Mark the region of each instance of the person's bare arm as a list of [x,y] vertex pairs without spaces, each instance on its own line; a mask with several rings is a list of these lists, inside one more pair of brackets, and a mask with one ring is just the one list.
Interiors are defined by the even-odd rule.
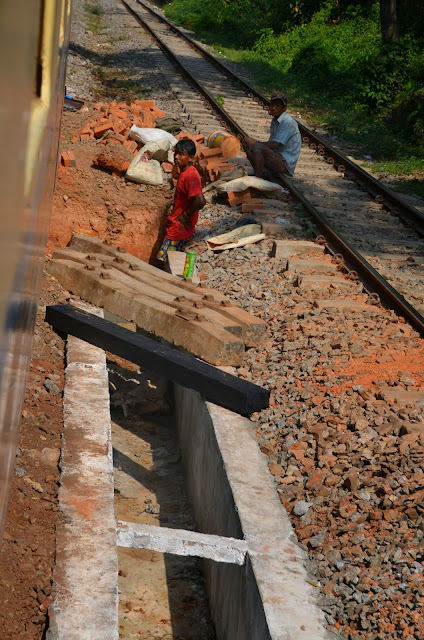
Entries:
[[190,228],[190,219],[193,214],[197,211],[199,211],[205,206],[206,202],[203,193],[195,195],[192,202],[186,211],[181,214],[177,219],[183,224],[185,228]]

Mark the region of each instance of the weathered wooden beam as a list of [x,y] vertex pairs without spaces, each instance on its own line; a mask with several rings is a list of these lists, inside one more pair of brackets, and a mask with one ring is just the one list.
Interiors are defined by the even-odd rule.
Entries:
[[[257,347],[266,337],[266,330],[267,326],[265,322],[233,304],[231,300],[217,290],[208,288],[202,283],[196,285],[189,281],[177,277],[169,273],[162,271],[121,249],[104,243],[99,238],[82,234],[73,234],[69,249],[86,254],[95,254],[99,256],[108,256],[114,259],[115,268],[130,271],[133,278],[147,282],[146,278],[153,279],[161,289],[178,286],[181,293],[194,302],[202,301],[205,306],[214,309],[219,309],[220,314],[233,321],[237,322],[242,328],[243,339],[247,347]],[[135,267],[136,271],[131,270]]]
[[87,301],[129,321],[134,321],[138,327],[169,342],[185,349],[196,356],[215,365],[240,365],[245,351],[244,343],[241,339],[205,317],[201,309],[189,313],[183,303],[180,310],[159,300],[147,296],[137,285],[135,281],[119,279],[100,267],[87,269],[81,264],[68,260],[50,260],[48,268],[49,273],[57,278],[65,289],[78,295]]
[[122,260],[125,264],[117,263],[113,257],[89,254],[89,259],[83,254],[68,248],[56,250],[53,256],[53,261],[62,260],[72,261],[93,268],[99,272],[105,269],[110,277],[110,284],[117,289],[122,289],[122,285],[137,290],[138,294],[165,304],[175,309],[181,308],[196,313],[200,313],[207,320],[237,336],[242,337],[242,328],[240,324],[227,318],[215,310],[206,306],[200,302],[200,296],[193,302],[178,286],[178,281],[173,287],[151,276],[145,275],[139,270],[135,271],[129,269],[129,265]]
[[269,392],[261,387],[220,370],[190,355],[179,351],[121,327],[70,305],[47,306],[46,321],[62,332],[73,335],[136,364],[147,370],[158,374],[183,386],[198,391],[209,401],[238,413],[245,415],[267,408],[269,404]]

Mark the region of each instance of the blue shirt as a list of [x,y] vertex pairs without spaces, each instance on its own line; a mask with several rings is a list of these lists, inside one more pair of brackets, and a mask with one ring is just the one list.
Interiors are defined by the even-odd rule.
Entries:
[[269,141],[278,142],[280,145],[276,152],[281,154],[285,161],[289,174],[293,175],[301,149],[302,143],[298,125],[294,119],[286,112],[283,112],[278,119],[272,119],[270,130],[270,136]]

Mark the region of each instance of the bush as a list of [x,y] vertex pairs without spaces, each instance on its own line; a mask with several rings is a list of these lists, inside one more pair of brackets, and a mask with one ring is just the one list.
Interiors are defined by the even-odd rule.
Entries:
[[400,39],[396,44],[383,45],[379,17],[379,2],[375,0],[328,0],[323,4],[313,0],[204,0],[200,3],[195,0],[174,0],[167,8],[166,13],[170,18],[191,28],[221,49],[229,42],[228,56],[247,65],[258,81],[260,87],[268,89],[283,88],[295,95],[300,103],[325,109],[336,133],[361,140],[367,139],[374,152],[388,155],[412,145],[418,145],[417,154],[424,154],[424,16],[418,12],[415,21],[412,0],[398,0]]

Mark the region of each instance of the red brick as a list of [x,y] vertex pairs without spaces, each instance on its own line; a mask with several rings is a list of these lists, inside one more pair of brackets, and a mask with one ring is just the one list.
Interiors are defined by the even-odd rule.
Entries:
[[149,112],[141,111],[134,119],[134,124],[139,127],[150,128],[155,128],[156,126],[155,118]]
[[116,107],[110,109],[110,113],[120,119],[126,119],[127,117],[127,113],[124,111]]
[[61,163],[66,167],[76,166],[75,158],[73,152],[71,151],[66,151],[62,153],[60,157]]
[[100,111],[102,108],[103,107],[99,104],[95,104],[93,107],[94,110],[96,110]]
[[[155,107],[153,108],[148,110],[147,113],[149,113],[156,119],[164,118],[166,114],[161,110],[157,107]],[[145,111],[144,108],[143,111]]]
[[218,166],[223,164],[224,160],[221,156],[216,156],[207,159],[207,164],[206,166],[208,170],[210,170]]
[[182,132],[184,131],[180,132],[175,136],[178,140],[187,139],[189,139],[194,141],[193,139],[194,135],[188,132]]
[[173,165],[172,163],[168,162],[163,162],[162,164],[162,168],[165,173],[172,173]]
[[154,100],[135,100],[136,104],[143,109],[148,109],[155,108],[155,104]]
[[230,205],[231,206],[235,206],[251,199],[252,195],[250,189],[246,189],[246,190],[239,192],[227,192],[228,201]]
[[94,135],[97,139],[98,138],[102,137],[105,132],[113,128],[113,125],[111,121],[107,121],[105,122],[94,129]]
[[124,124],[122,123],[117,123],[119,124],[114,124],[113,130],[118,134],[123,134],[126,130],[126,128]]
[[125,140],[123,144],[125,145],[123,146],[131,152],[137,151],[138,147],[137,142],[133,140]]
[[218,148],[214,148],[202,147],[199,152],[200,158],[202,159],[209,158],[217,156],[219,156],[224,160],[220,149]]
[[81,133],[91,133],[92,129],[92,126],[91,128],[90,123],[88,123],[81,129]]
[[228,171],[234,168],[235,165],[232,163],[221,163],[215,166],[214,167],[214,171],[217,172],[221,173],[223,171]]
[[123,143],[126,141],[124,136],[121,135],[116,133],[113,131],[109,131],[105,134],[104,138],[111,140],[120,141],[118,142]]

